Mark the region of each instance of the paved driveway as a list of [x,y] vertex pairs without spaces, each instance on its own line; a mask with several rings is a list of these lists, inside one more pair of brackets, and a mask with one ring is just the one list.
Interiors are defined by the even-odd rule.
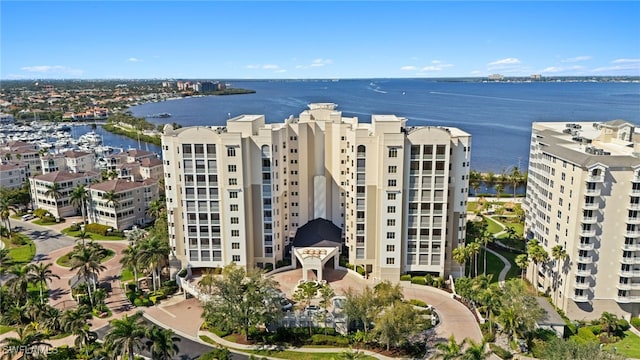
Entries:
[[36,249],[35,262],[42,261],[54,261],[55,259],[50,256],[50,253],[58,249],[74,245],[76,240],[75,238],[62,234],[54,229],[15,219],[12,219],[12,226],[19,231],[33,240]]

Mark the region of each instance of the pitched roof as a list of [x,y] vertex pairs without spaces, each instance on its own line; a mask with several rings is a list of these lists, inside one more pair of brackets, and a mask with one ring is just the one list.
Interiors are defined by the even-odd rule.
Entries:
[[123,179],[114,179],[95,184],[92,184],[89,188],[92,190],[102,191],[106,192],[113,191],[116,193],[125,191],[146,186],[145,182],[140,182],[130,181]]
[[144,167],[151,167],[158,166],[163,164],[162,160],[155,158],[145,158],[141,160],[140,161],[140,165]]
[[86,173],[76,173],[65,171],[55,171],[52,172],[35,176],[34,179],[41,181],[51,182],[53,183],[71,180],[76,179],[89,177],[90,174]]
[[0,171],[5,171],[16,170],[22,168],[26,168],[26,164],[17,162],[11,162],[13,163],[8,163],[6,164],[0,163]]
[[90,153],[81,151],[74,150],[71,150],[64,152],[63,155],[68,158],[77,158],[89,155],[91,155]]
[[334,247],[342,245],[341,235],[342,233],[341,229],[330,221],[322,218],[318,218],[308,222],[308,223],[298,229],[295,236],[293,244],[294,247]]

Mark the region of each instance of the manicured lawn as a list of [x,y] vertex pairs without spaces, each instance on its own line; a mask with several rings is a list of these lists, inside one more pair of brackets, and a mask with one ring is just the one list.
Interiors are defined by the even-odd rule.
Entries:
[[[486,273],[492,275],[492,283],[498,282],[500,273],[504,267],[504,264],[498,257],[491,253],[487,252],[487,269]],[[484,251],[481,251],[478,255],[478,270],[479,274],[482,274],[484,269]]]
[[34,220],[33,223],[39,225],[43,226],[54,225],[59,223],[64,222],[64,220],[63,218],[60,222],[52,221],[48,221],[41,219],[36,219],[38,220]]
[[[107,240],[111,240],[115,241],[118,240],[122,240],[125,238],[118,236],[112,236],[104,235],[88,232],[85,233],[88,235],[87,240],[101,240],[99,241]],[[72,237],[76,237],[82,232],[79,230],[75,231],[71,230],[71,227],[67,228],[66,228],[61,231],[62,233]]]
[[499,222],[489,217],[485,217],[486,220],[487,218],[487,229],[490,233],[495,234],[503,230],[503,228],[497,223]]
[[132,271],[127,269],[123,269],[121,275],[120,281],[123,283],[128,282],[134,280],[134,275]]
[[625,336],[622,340],[616,343],[606,345],[603,347],[610,350],[616,347],[617,349],[617,353],[618,353],[630,358],[640,358],[640,337],[639,337],[630,331],[628,330],[624,332]]
[[[71,267],[71,252],[62,256],[56,260],[56,264],[63,267]],[[115,256],[115,252],[113,250],[107,249],[106,248],[106,253],[104,257],[102,258],[100,262],[103,263],[108,260]]]
[[0,325],[0,335],[15,330],[13,327],[5,325]]
[[475,212],[479,205],[478,202],[471,202],[471,201],[467,203],[467,211],[470,212]]
[[[281,359],[304,360],[326,360],[342,358],[342,353],[309,353],[285,350],[281,351],[272,350],[239,350],[245,353],[261,356],[267,356]],[[219,346],[213,339],[205,335],[201,335],[200,339],[212,345]],[[365,355],[359,358],[361,359],[372,360],[377,358]],[[345,351],[350,350],[345,347]]]
[[20,234],[14,234],[14,236],[22,237],[26,243],[23,245],[15,245],[6,239],[1,240],[4,242],[6,248],[9,249],[9,255],[13,260],[13,264],[25,264],[31,262],[34,256],[36,251],[32,241],[24,235]]

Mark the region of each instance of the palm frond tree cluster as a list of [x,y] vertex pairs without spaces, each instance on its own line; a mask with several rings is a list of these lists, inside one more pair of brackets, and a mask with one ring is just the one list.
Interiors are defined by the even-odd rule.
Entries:
[[148,350],[151,354],[151,359],[166,360],[173,359],[179,352],[179,348],[177,344],[180,340],[171,329],[166,329],[153,325],[150,327],[143,322],[142,312],[138,312],[130,316],[125,315],[123,318],[111,321],[111,328],[105,337],[105,348],[109,350],[113,356],[120,356],[121,359],[128,359],[133,360],[137,354],[144,349]]
[[509,185],[513,191],[513,197],[516,197],[518,187],[527,183],[527,173],[522,171],[516,166],[509,168],[509,170],[503,169],[501,173],[497,174],[493,172],[487,172],[483,173],[476,170],[471,170],[469,174],[469,183],[474,195],[478,197],[479,191],[483,184],[488,187],[495,189],[496,194],[502,194],[505,188],[505,185]]
[[97,291],[99,273],[106,270],[106,266],[102,265],[102,260],[106,257],[108,250],[98,243],[91,241],[85,244],[84,238],[82,242],[75,245],[70,256],[71,271],[76,270],[76,276],[79,281],[76,295],[81,299],[80,294],[85,291],[88,299],[88,305],[92,308],[98,307],[99,302],[95,301],[94,293]]

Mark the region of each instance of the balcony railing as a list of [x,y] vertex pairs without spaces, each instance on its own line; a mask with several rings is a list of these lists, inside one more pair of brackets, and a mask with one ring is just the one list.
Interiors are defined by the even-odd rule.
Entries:
[[580,236],[587,237],[592,237],[596,235],[596,230],[594,229],[587,230],[583,229],[581,230],[580,231]]
[[621,262],[624,264],[640,264],[640,257],[623,257]]
[[633,303],[640,302],[640,296],[618,296],[616,299],[617,302],[622,303]]
[[626,230],[625,235],[625,236],[630,237],[639,237],[640,235],[640,231],[638,230]]
[[591,224],[596,223],[598,219],[597,217],[593,216],[589,217],[583,217],[581,221],[582,223]]
[[599,174],[601,175],[589,175],[587,178],[587,182],[599,182],[599,183],[604,181],[604,174]]
[[627,217],[626,223],[631,224],[640,224],[640,217]]
[[622,290],[640,290],[640,283],[620,283],[617,285],[617,289]]
[[627,207],[628,209],[633,210],[640,210],[640,203],[630,203]]
[[587,189],[585,190],[585,194],[591,196],[599,196],[601,194],[601,190],[598,188],[594,189]]
[[577,261],[580,263],[583,263],[588,264],[592,263],[593,259],[591,256],[584,256],[582,257],[578,257]]
[[599,209],[599,203],[595,202],[588,202],[583,205],[583,209],[588,210],[595,210]]
[[585,294],[581,295],[576,295],[574,294],[572,298],[573,298],[574,301],[579,302],[584,302],[588,301],[588,295]]
[[576,271],[576,275],[583,276],[591,276],[592,274],[590,269],[579,269]]
[[640,243],[636,243],[632,244],[622,244],[621,248],[623,249],[621,250],[632,251],[640,251]]
[[588,242],[590,243],[580,243],[578,244],[578,248],[579,250],[583,250],[587,251],[595,249],[594,248],[594,243]]
[[620,270],[618,274],[621,276],[626,277],[640,277],[640,270]]
[[578,289],[589,289],[591,287],[589,282],[576,282],[574,285],[575,288]]

